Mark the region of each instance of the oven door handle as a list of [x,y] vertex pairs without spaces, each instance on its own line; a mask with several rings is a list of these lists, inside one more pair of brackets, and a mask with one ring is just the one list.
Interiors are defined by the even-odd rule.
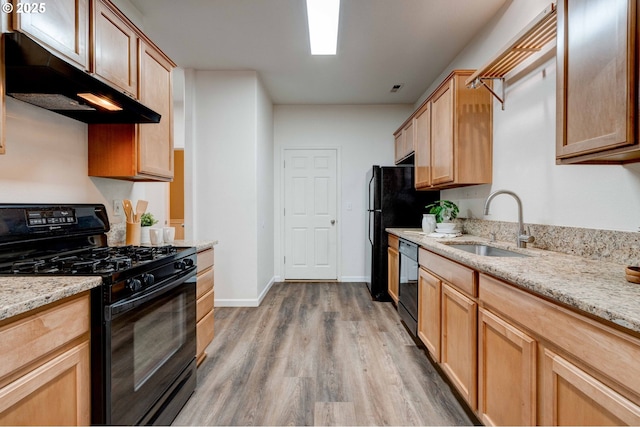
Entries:
[[163,294],[168,292],[185,283],[189,279],[195,276],[196,272],[196,267],[194,266],[189,273],[182,276],[176,280],[174,278],[170,279],[168,284],[158,287],[149,293],[145,293],[133,299],[127,300],[105,307],[105,320],[109,321],[120,314],[136,308],[154,299]]

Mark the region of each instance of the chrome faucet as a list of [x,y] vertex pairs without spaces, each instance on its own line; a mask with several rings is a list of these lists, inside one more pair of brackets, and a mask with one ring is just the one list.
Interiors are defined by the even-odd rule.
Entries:
[[492,200],[498,195],[503,194],[507,194],[511,196],[516,200],[518,208],[518,231],[516,241],[518,248],[526,248],[526,244],[534,242],[535,238],[532,236],[525,230],[523,222],[523,216],[522,203],[520,198],[514,192],[507,190],[499,190],[490,194],[487,199],[485,203],[484,212],[485,216],[489,214],[489,207]]

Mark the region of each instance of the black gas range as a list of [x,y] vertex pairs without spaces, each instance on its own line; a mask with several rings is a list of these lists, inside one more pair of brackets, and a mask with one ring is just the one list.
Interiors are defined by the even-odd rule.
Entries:
[[98,204],[1,204],[0,209],[0,275],[11,275],[100,276],[103,284],[91,291],[92,399],[92,423],[115,425],[154,424],[169,425],[195,388],[195,354],[196,350],[195,315],[196,249],[191,247],[161,246],[107,246],[108,218],[105,207]]

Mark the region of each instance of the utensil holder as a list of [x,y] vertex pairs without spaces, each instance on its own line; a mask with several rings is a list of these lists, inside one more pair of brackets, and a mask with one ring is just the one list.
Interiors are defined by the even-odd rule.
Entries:
[[126,222],[126,245],[140,245],[141,227],[141,222]]

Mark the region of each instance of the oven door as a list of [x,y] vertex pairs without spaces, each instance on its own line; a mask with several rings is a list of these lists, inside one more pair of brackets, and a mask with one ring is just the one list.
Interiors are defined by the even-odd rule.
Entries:
[[[111,320],[106,322],[106,390],[110,390],[108,396],[106,424],[129,425],[153,422],[155,415],[148,412],[154,407],[154,412],[162,409],[161,399],[166,399],[165,394],[176,394],[174,383],[190,365],[195,366],[196,341],[195,326],[195,271],[187,276],[160,287],[136,298],[119,302],[106,308],[105,317]],[[195,375],[192,371],[193,383],[195,385]],[[186,396],[191,394],[193,387]]]

